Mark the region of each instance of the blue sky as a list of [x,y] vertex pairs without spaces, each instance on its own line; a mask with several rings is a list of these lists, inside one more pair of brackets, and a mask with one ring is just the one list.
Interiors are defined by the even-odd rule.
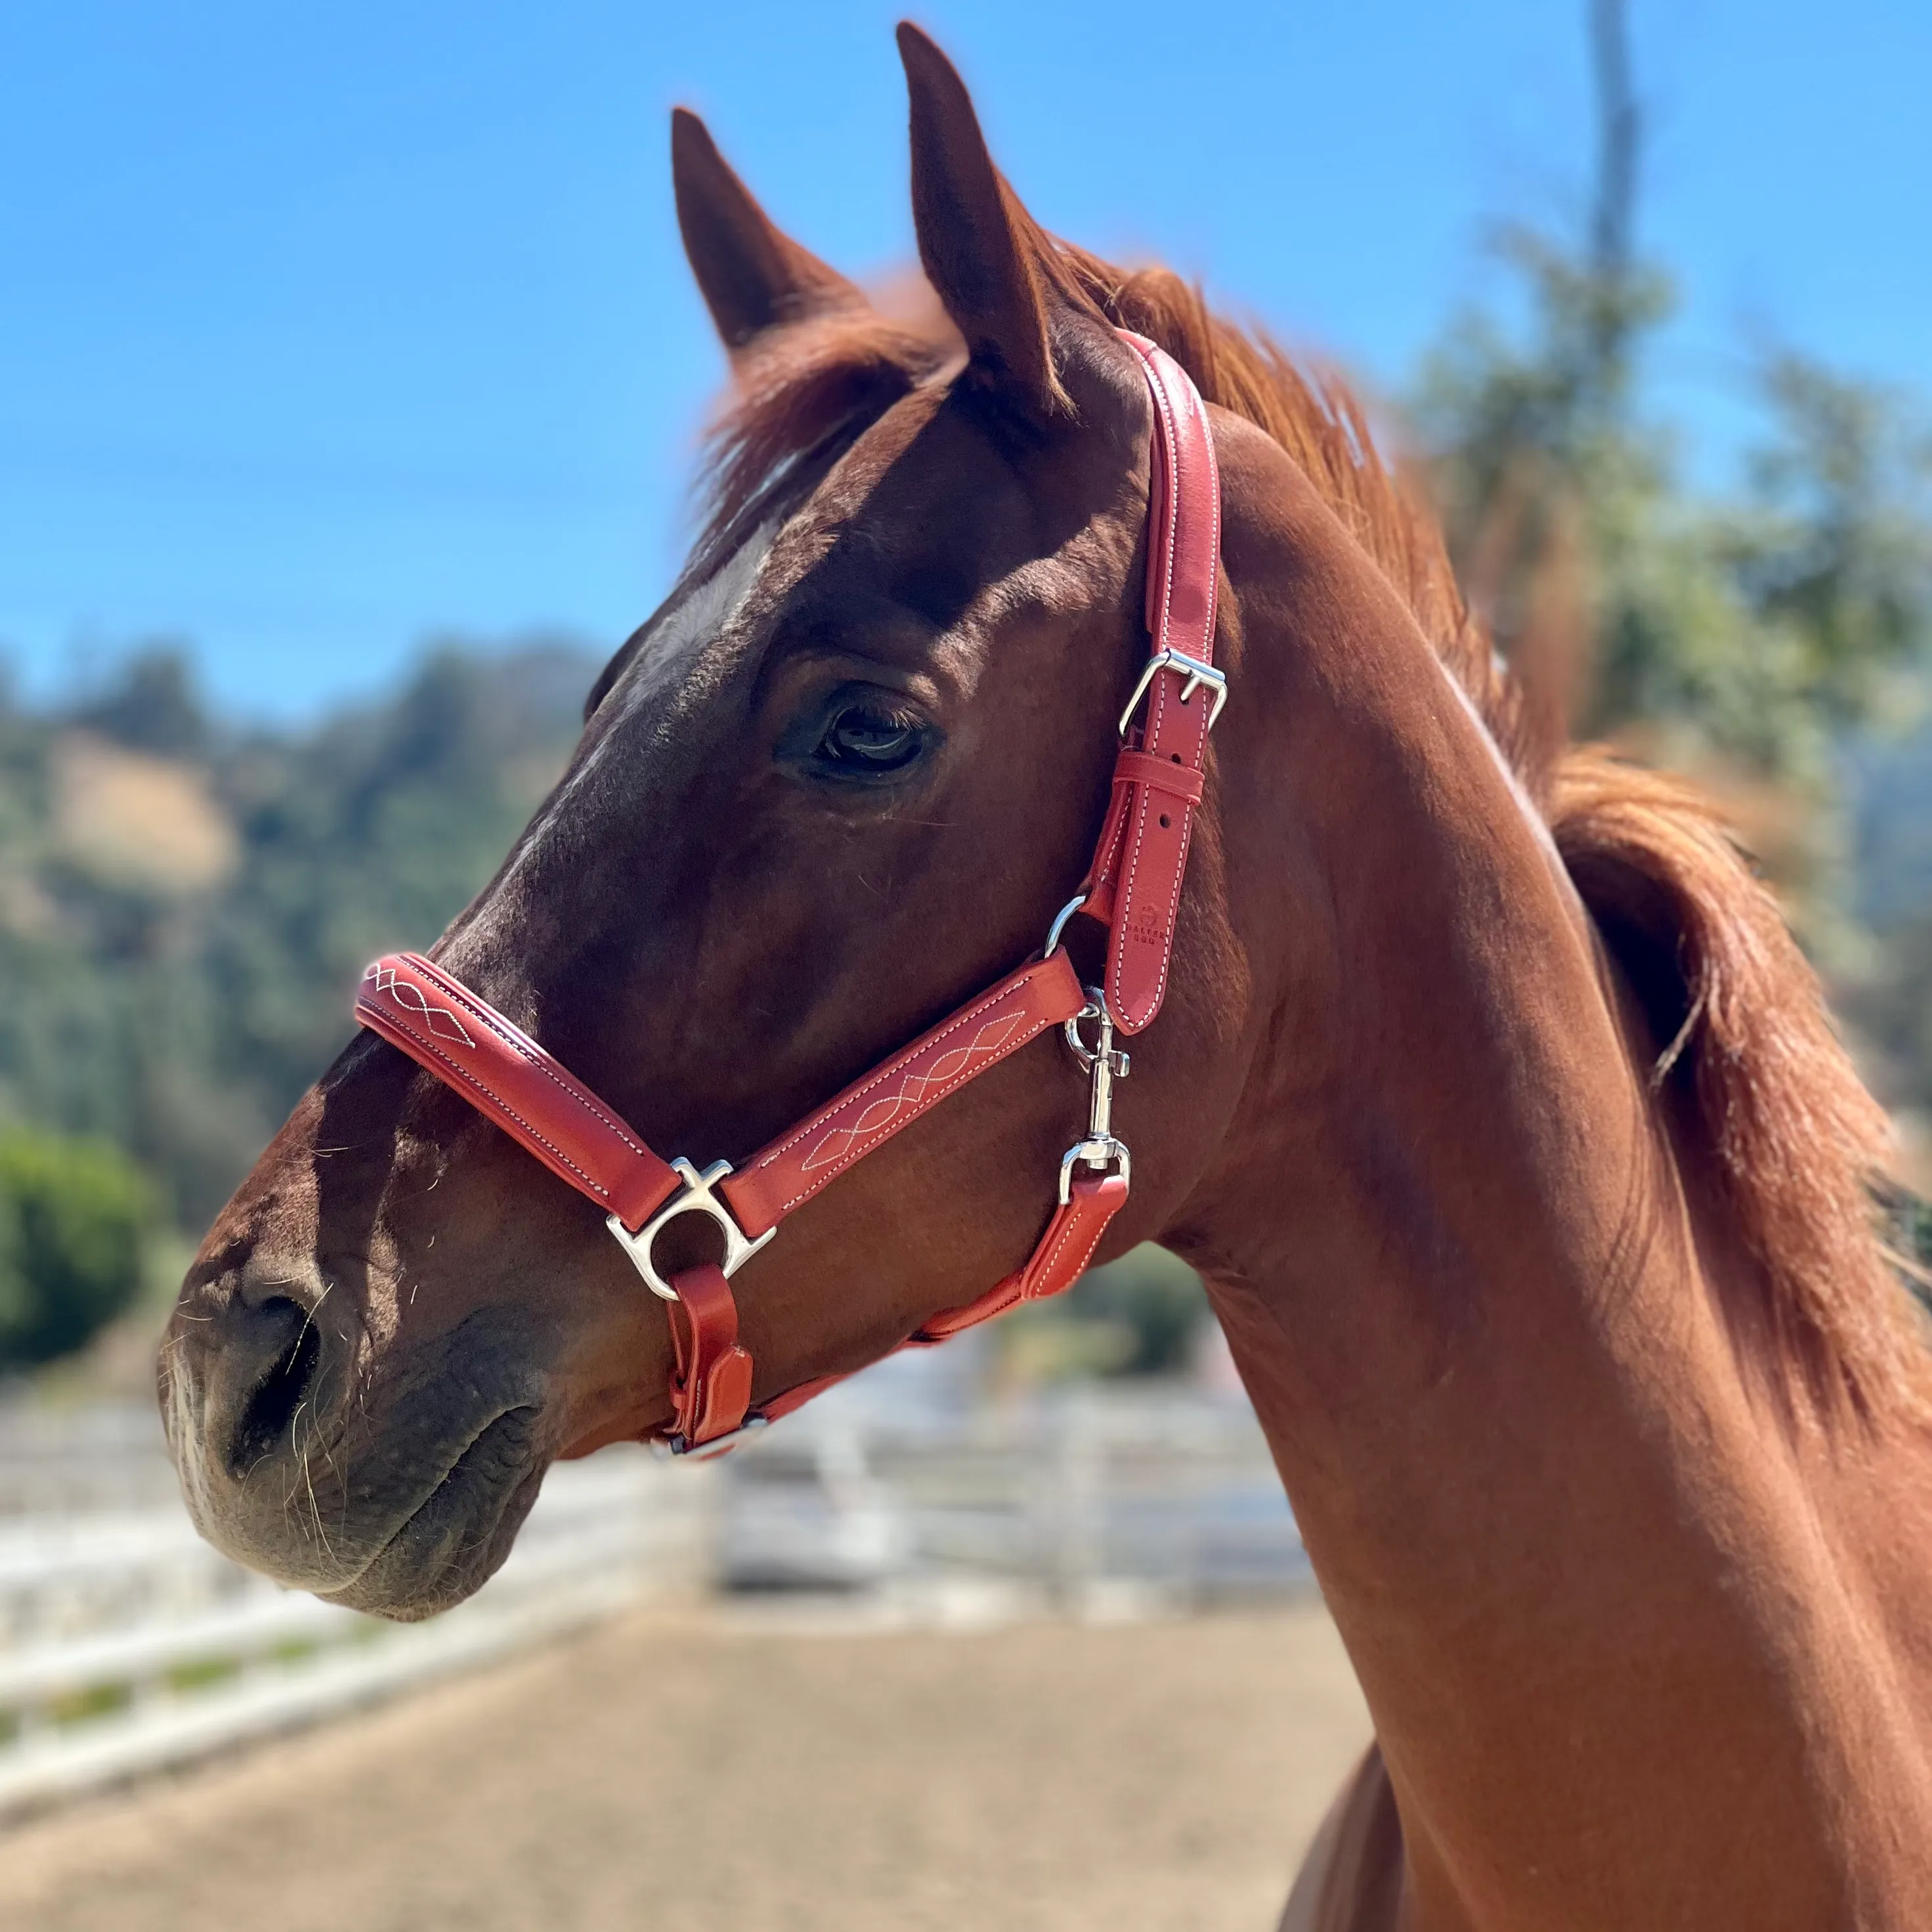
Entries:
[[[722,364],[678,250],[667,170],[667,109],[694,106],[781,223],[848,272],[874,274],[910,259],[902,91],[886,5],[817,0],[811,6],[560,0],[533,4],[11,1],[0,14],[0,638],[29,691],[50,692],[146,636],[190,639],[218,697],[250,713],[293,716],[393,676],[429,634],[559,627],[612,644],[656,602],[686,534],[688,453]],[[1580,0],[1079,5],[1040,0],[937,0],[917,13],[962,66],[1006,171],[1048,225],[1106,251],[1168,259],[1228,300],[1386,383],[1398,382],[1452,310],[1496,291],[1478,243],[1488,218],[1574,214],[1591,152]],[[1658,356],[1658,394],[1717,452],[1736,440],[1746,331],[1768,328],[1850,368],[1932,388],[1932,8],[1922,0],[1633,0],[1637,63],[1652,119],[1642,238],[1678,277],[1686,305]]]

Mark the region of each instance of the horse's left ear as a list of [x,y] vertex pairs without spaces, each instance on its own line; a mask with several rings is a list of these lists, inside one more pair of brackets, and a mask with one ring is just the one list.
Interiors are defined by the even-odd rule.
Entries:
[[866,298],[856,286],[777,228],[721,154],[701,119],[686,109],[676,108],[672,115],[673,171],[678,218],[688,258],[726,348],[735,356],[769,329],[819,314],[866,306]]
[[966,88],[955,68],[931,40],[910,22],[902,22],[897,34],[910,95],[913,207],[920,258],[926,277],[968,346],[970,370],[1018,398],[1030,413],[1046,417],[1070,413],[1072,406],[1054,370],[1051,312],[1067,299],[1056,285],[1053,246],[998,171],[991,158]]

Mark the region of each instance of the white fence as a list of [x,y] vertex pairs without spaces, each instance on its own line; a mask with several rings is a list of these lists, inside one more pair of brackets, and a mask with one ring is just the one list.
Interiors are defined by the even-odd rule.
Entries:
[[1259,1433],[1244,1403],[1184,1392],[1091,1389],[1007,1408],[933,1404],[927,1391],[871,1378],[834,1394],[719,1466],[668,1466],[628,1449],[554,1469],[508,1562],[475,1599],[428,1624],[398,1628],[276,1588],[221,1558],[194,1534],[181,1508],[151,1415],[108,1410],[64,1418],[0,1407],[0,1816],[385,1696],[664,1592],[811,1590],[883,1620],[1064,1610],[1084,1615],[1136,1614],[1297,1588],[1307,1567]]
[[[638,1450],[554,1469],[508,1561],[476,1598],[429,1624],[398,1627],[274,1586],[223,1558],[196,1536],[178,1502],[142,1508],[26,1513],[0,1520],[0,1816],[378,1698],[603,1616],[657,1588],[687,1587],[700,1580],[706,1547],[706,1482],[683,1482]],[[108,1455],[79,1473],[116,1492],[140,1487],[146,1458],[130,1453],[117,1472]],[[0,1462],[11,1444],[0,1427]]]
[[110,1402],[75,1408],[36,1407],[20,1401],[0,1401],[0,1526],[25,1515],[41,1517],[109,1513],[178,1513],[178,1487],[164,1444],[157,1412],[150,1402]]
[[1105,1608],[1184,1609],[1303,1588],[1310,1580],[1306,1557],[1262,1435],[1246,1402],[1180,1389],[1120,1384],[1072,1388],[1046,1400],[932,1413],[910,1404],[867,1402],[862,1383],[834,1394],[727,1465],[716,1532],[721,1578],[738,1588],[799,1583],[921,1590],[944,1582],[1002,1584],[1022,1599],[1080,1613]]

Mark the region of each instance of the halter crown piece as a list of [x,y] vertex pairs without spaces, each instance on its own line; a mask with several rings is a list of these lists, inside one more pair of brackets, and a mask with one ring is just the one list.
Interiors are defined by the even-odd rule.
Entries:
[[[660,1159],[613,1110],[511,1022],[426,957],[388,954],[367,969],[354,1016],[440,1079],[605,1212],[608,1226],[652,1292],[667,1302],[674,1352],[671,1452],[717,1454],[832,1384],[834,1376],[796,1384],[752,1408],[753,1360],[741,1343],[730,1276],[774,1236],[783,1217],[959,1088],[1058,1024],[1090,1080],[1088,1130],[1061,1161],[1058,1203],[1026,1264],[974,1302],[934,1317],[902,1346],[934,1345],[1022,1302],[1058,1294],[1078,1279],[1130,1192],[1130,1151],[1111,1129],[1112,1082],[1128,1070],[1114,1034],[1138,1033],[1157,1014],[1166,992],[1193,808],[1202,801],[1207,739],[1226,698],[1226,677],[1212,665],[1220,542],[1220,492],[1212,434],[1200,394],[1180,366],[1150,340],[1119,331],[1142,367],[1154,406],[1145,614],[1152,651],[1124,715],[1110,801],[1093,863],[1081,890],[1054,920],[1043,956],[1000,980],[756,1154],[741,1168]],[[670,1221],[692,1213],[710,1217],[723,1238],[723,1258],[660,1275],[652,1251]],[[1109,928],[1104,988],[1083,988],[1060,938],[1076,911]]]

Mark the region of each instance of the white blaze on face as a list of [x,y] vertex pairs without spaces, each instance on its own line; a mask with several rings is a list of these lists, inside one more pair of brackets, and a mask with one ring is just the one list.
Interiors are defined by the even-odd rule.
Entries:
[[659,670],[676,679],[679,668],[696,668],[708,647],[722,637],[740,614],[758,583],[780,526],[776,518],[760,525],[714,574],[663,614],[639,646],[638,660],[619,680],[619,693],[628,686],[622,715],[628,715],[644,694],[661,692],[664,680]]
[[607,760],[632,754],[622,722],[646,704],[662,704],[670,694],[689,689],[710,647],[723,636],[742,611],[759,581],[781,523],[775,518],[760,525],[716,572],[662,614],[638,646],[636,655],[603,701],[616,709],[600,739],[554,795],[550,808],[530,828],[506,875],[514,874],[540,838],[541,827],[596,778]]

